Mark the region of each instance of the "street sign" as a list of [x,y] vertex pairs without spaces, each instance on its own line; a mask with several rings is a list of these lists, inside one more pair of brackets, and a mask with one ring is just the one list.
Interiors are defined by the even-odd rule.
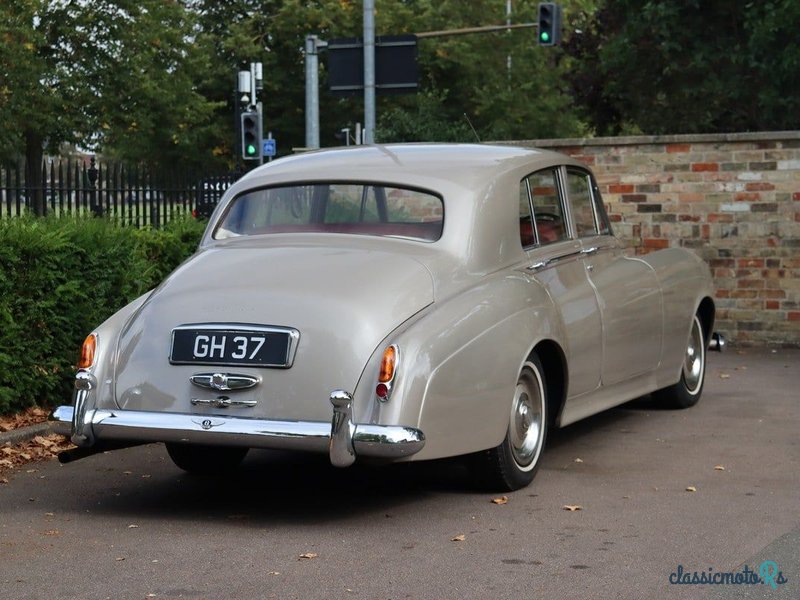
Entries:
[[267,139],[263,139],[263,156],[268,157],[275,157],[277,149],[276,144],[276,140],[273,138],[269,138]]
[[[417,37],[412,34],[391,36],[377,36],[375,42],[376,92],[380,95],[390,94],[413,93],[417,90],[419,77],[417,61]],[[329,60],[328,64],[329,76],[329,88],[332,94],[340,96],[360,94],[364,90],[363,42],[361,38],[329,39],[328,46]]]

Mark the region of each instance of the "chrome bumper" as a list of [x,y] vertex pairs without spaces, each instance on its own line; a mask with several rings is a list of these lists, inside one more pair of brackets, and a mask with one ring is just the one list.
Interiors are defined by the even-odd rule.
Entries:
[[76,445],[86,447],[108,443],[131,442],[131,445],[149,442],[168,442],[236,446],[255,448],[300,450],[328,452],[332,465],[339,467],[350,466],[357,457],[398,458],[411,455],[421,450],[425,442],[424,433],[413,427],[358,424],[352,422],[352,397],[349,393],[337,390],[330,395],[333,408],[332,422],[273,420],[263,420],[226,416],[122,410],[88,409],[84,406],[86,394],[76,393],[76,406],[59,406],[49,418],[54,432],[71,438]]

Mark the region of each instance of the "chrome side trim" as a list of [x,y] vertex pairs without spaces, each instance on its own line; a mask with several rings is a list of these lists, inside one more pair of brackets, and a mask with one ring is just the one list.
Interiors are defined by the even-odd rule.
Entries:
[[206,389],[211,389],[221,391],[229,391],[243,389],[247,389],[258,385],[261,381],[259,377],[250,375],[218,372],[210,372],[208,373],[196,373],[189,378],[193,384]]
[[[354,424],[346,411],[340,413],[340,426],[346,432],[334,441],[332,422],[272,420],[264,420],[214,415],[206,416],[195,414],[93,409],[83,414],[83,427],[92,433],[92,442],[78,444],[85,447],[95,443],[111,445],[115,442],[176,442],[272,449],[301,450],[332,453],[332,462],[347,463],[352,448],[352,456],[394,459],[412,455],[420,451],[426,442],[422,431],[412,427],[363,424]],[[51,415],[52,430],[66,436],[70,434],[72,422],[76,417],[76,408],[72,406],[60,406]]]

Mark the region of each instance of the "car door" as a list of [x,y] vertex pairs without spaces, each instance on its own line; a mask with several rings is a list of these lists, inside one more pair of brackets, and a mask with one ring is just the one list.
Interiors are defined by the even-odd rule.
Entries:
[[599,193],[590,172],[576,167],[567,167],[563,173],[569,200],[568,205],[576,237],[580,242],[583,262],[588,278],[596,293],[603,325],[602,382],[604,387],[656,369],[661,359],[663,330],[663,305],[661,289],[655,271],[644,261],[635,257],[627,257],[614,236]]
[[570,398],[596,390],[600,386],[601,367],[598,357],[601,351],[601,320],[597,298],[586,274],[581,252],[581,243],[570,234],[565,207],[561,173],[558,166],[533,173],[523,179],[520,185],[520,226],[521,240],[528,257],[528,264],[525,271],[532,285],[544,285],[562,317],[569,371],[567,394]]

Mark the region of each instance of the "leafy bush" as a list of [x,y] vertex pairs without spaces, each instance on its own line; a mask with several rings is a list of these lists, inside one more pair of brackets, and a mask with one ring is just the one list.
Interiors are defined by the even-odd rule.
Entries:
[[0,414],[15,411],[31,405],[54,405],[70,399],[75,362],[83,339],[91,330],[131,300],[157,285],[165,276],[194,251],[202,233],[203,225],[189,219],[174,222],[160,230],[138,230],[118,227],[102,219],[43,219],[22,218],[0,221],[0,371]]

